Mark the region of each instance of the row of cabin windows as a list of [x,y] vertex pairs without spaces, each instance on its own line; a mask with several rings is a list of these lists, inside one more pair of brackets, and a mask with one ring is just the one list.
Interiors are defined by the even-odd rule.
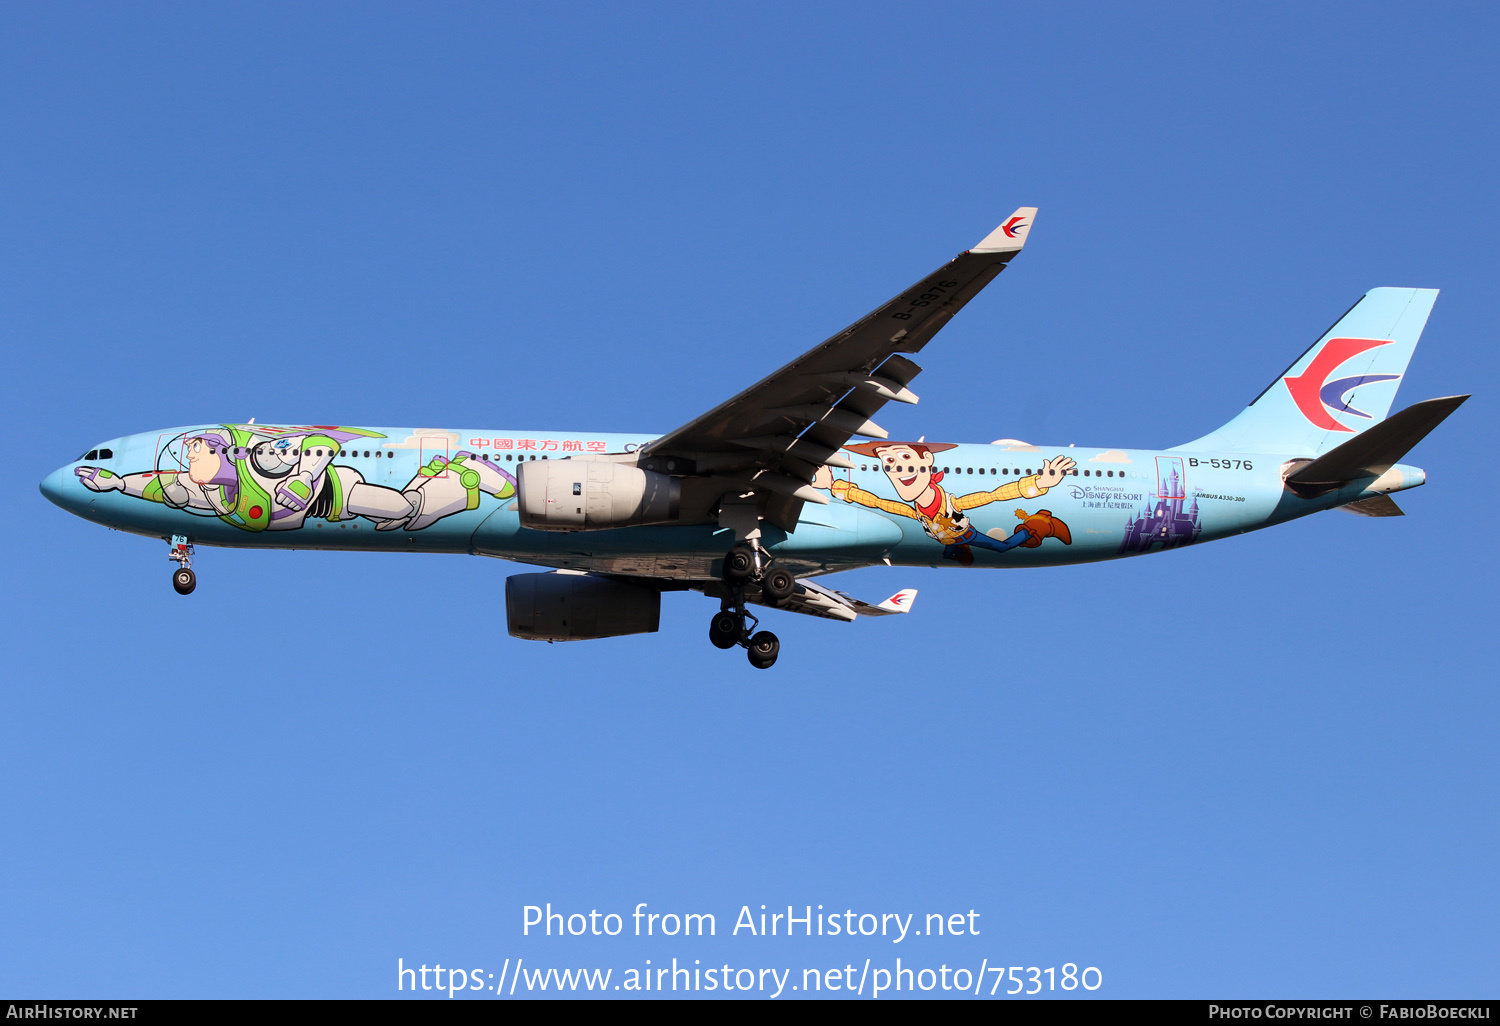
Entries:
[[[982,468],[964,467],[952,468],[946,466],[939,468],[942,473],[993,475],[1000,476],[1030,476],[1039,472],[1031,468]],[[1097,471],[1083,470],[1082,477],[1125,477],[1125,471]],[[860,465],[860,471],[875,470],[901,473],[902,467],[876,464],[872,466]],[[929,467],[924,464],[917,466],[905,466],[906,473],[926,472]],[[1079,471],[1075,469],[1068,472],[1072,476],[1079,476]]]
[[[946,466],[941,468],[942,473],[988,474],[998,476],[1030,476],[1037,472],[1031,468],[964,468],[951,468]],[[394,459],[394,453],[387,454],[379,450],[352,450],[339,449],[337,455],[342,457],[380,458],[384,455]],[[79,461],[105,460],[113,458],[113,451],[107,447],[86,452]],[[1108,477],[1112,478],[1117,476],[1115,471],[1095,471],[1083,470],[1082,476]],[[320,448],[309,450],[287,450],[291,454],[323,456],[325,451]],[[247,447],[227,447],[222,450],[225,454],[246,455]],[[861,471],[886,469],[881,464],[860,466]],[[908,466],[905,471],[912,473],[929,469],[925,464],[918,467]],[[475,457],[486,462],[491,462],[491,454],[485,453]],[[258,447],[253,451],[257,456],[265,453],[266,447]],[[514,458],[515,461],[527,461],[527,456],[523,454]],[[512,462],[514,457],[507,453],[503,459],[507,462]],[[1079,476],[1079,471],[1075,469],[1069,472],[1073,476]],[[538,457],[533,454],[528,458],[534,462]],[[210,453],[218,453],[218,449],[210,448]],[[1119,471],[1118,476],[1124,478],[1125,472]],[[549,457],[544,454],[540,457],[545,461]],[[500,461],[497,455],[493,461]]]
[[[304,450],[269,450],[273,452],[284,452],[290,455],[308,455],[322,457],[326,451],[320,448]],[[221,449],[211,447],[209,451],[213,453],[222,452],[227,455],[246,455],[247,447],[228,447]],[[82,460],[112,458],[111,450],[103,449],[89,452]],[[361,451],[340,449],[336,454],[340,457],[361,457]],[[378,458],[383,456],[394,458],[395,454],[374,450],[373,457]],[[268,450],[264,447],[258,447],[253,450],[254,455],[262,455]],[[487,462],[491,461],[490,454],[482,454],[474,458]],[[363,450],[363,457],[368,458],[372,457],[372,450]],[[523,455],[515,457],[516,461],[525,461],[527,457]],[[505,461],[512,461],[512,455],[505,455]],[[529,460],[534,461],[539,457],[531,455]],[[328,450],[327,455],[334,455],[333,450]],[[549,457],[544,454],[540,458],[545,460]],[[498,462],[498,456],[494,461]]]

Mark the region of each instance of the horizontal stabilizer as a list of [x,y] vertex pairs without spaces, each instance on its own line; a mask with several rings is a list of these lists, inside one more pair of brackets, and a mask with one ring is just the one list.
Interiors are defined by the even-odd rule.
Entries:
[[1379,495],[1349,503],[1336,508],[1364,517],[1392,517],[1405,515],[1396,502],[1387,495]]
[[1377,477],[1386,472],[1470,396],[1464,395],[1426,400],[1398,412],[1292,472],[1286,479],[1290,486],[1337,485],[1363,477]]
[[853,599],[856,610],[863,615],[885,615],[909,612],[917,592],[917,589],[902,589],[888,599],[873,607],[863,602]]
[[[881,616],[908,612],[917,593],[916,589],[903,589],[881,603],[871,604],[818,584],[808,579],[800,579],[791,597],[778,605],[785,611],[849,622],[861,616]],[[751,599],[759,604],[769,604],[757,596]]]

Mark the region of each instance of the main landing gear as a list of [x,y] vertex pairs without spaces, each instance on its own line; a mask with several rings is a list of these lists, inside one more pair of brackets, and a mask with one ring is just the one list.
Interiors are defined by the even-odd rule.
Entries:
[[196,585],[196,577],[191,567],[193,549],[185,536],[173,536],[171,543],[172,547],[168,558],[178,563],[180,567],[172,573],[173,588],[178,594],[185,595],[192,593]]
[[738,645],[746,648],[749,662],[758,669],[769,669],[779,656],[779,638],[768,630],[751,633],[759,621],[747,610],[744,595],[746,585],[753,582],[759,585],[763,597],[770,605],[780,605],[796,591],[795,577],[783,568],[766,568],[764,554],[744,544],[735,546],[725,557],[724,579],[729,591],[721,609],[711,620],[709,635],[711,643],[718,648],[727,650]]

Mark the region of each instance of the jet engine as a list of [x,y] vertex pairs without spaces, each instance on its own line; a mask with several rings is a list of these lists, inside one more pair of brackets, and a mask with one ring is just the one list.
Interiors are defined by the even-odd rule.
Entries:
[[681,488],[679,479],[618,463],[572,459],[524,462],[517,469],[518,506],[521,526],[538,531],[580,531],[668,523],[678,520]]
[[659,630],[661,594],[657,589],[625,580],[579,573],[554,572],[518,574],[507,578],[505,592],[509,635],[522,639],[554,641],[583,640],[643,633],[653,633]]

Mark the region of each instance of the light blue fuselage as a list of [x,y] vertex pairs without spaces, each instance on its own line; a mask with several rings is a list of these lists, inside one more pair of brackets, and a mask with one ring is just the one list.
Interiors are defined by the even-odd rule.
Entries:
[[[1077,462],[1074,473],[1039,497],[990,501],[965,511],[975,532],[1003,539],[1022,524],[1020,515],[1045,510],[1070,528],[1071,543],[994,550],[974,545],[972,567],[1021,567],[1072,564],[1158,551],[1262,528],[1362,498],[1421,485],[1423,471],[1401,465],[1382,478],[1379,492],[1368,490],[1368,479],[1311,499],[1294,496],[1282,484],[1282,464],[1305,453],[1279,455],[965,444],[940,452],[933,461],[946,470],[940,484],[953,498],[989,491],[1038,471],[1044,459],[1065,456]],[[734,534],[716,524],[650,526],[565,533],[522,528],[514,494],[469,491],[467,505],[422,527],[379,530],[373,520],[345,513],[339,520],[307,514],[296,528],[247,530],[211,509],[182,508],[119,491],[92,491],[79,479],[79,468],[98,468],[121,477],[149,472],[169,478],[183,465],[175,455],[164,463],[163,443],[221,429],[220,424],[128,435],[100,445],[111,457],[70,463],[49,475],[40,487],[51,501],[84,518],[126,532],[218,546],[480,554],[543,566],[686,580],[716,580]],[[455,443],[407,444],[421,433],[407,429],[368,429],[370,436],[342,446],[331,465],[351,469],[366,483],[400,492],[432,466],[438,475],[462,474],[460,459],[486,462],[485,480],[514,479],[518,461],[636,452],[656,436],[641,434],[573,434],[460,430],[432,432]],[[801,577],[871,565],[960,566],[917,519],[833,498],[827,505],[806,503],[794,532],[765,526],[762,542],[779,563]],[[833,472],[866,493],[899,503],[893,484],[872,458],[853,456],[856,469]]]

